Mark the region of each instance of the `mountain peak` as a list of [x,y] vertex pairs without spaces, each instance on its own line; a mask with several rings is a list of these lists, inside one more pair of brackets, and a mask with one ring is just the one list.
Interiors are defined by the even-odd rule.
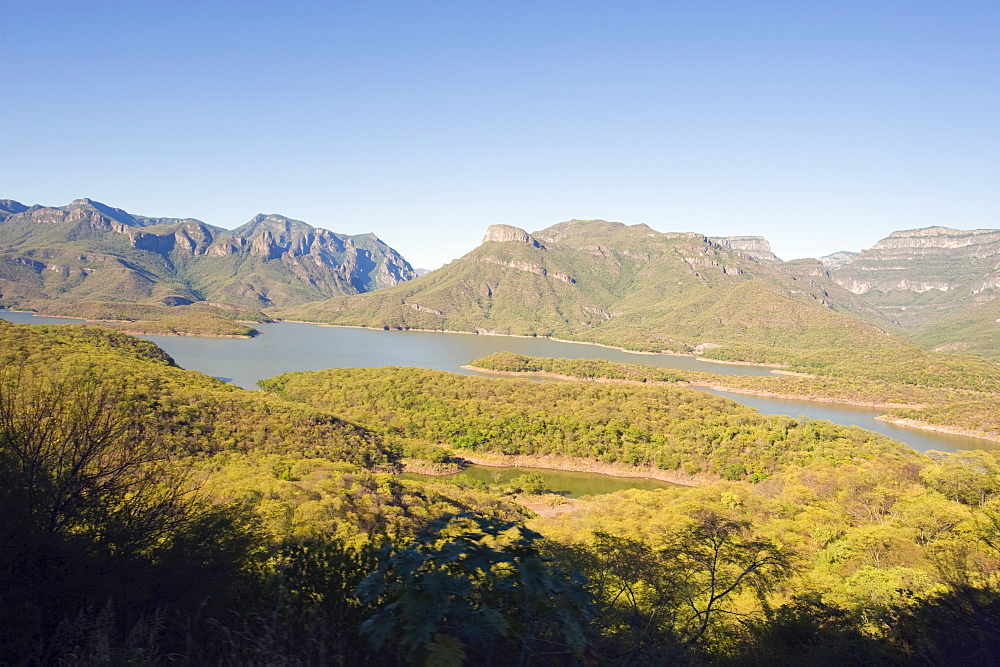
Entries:
[[498,225],[490,225],[482,243],[491,242],[515,242],[526,243],[535,247],[542,248],[541,244],[523,229],[509,225],[500,224]]
[[8,199],[2,199],[0,202],[0,213],[5,213],[14,214],[23,212],[29,209],[27,206],[14,200]]

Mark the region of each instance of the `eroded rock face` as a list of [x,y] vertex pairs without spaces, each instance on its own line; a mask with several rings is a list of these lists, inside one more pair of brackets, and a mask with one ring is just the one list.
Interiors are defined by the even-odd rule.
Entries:
[[[88,199],[79,199],[64,207],[26,206],[12,200],[0,200],[0,264],[13,262],[32,269],[41,256],[60,258],[59,269],[48,269],[46,274],[89,275],[96,251],[119,243],[124,236],[133,250],[124,269],[168,285],[180,294],[185,291],[222,301],[236,298],[239,303],[259,307],[254,300],[261,296],[263,305],[294,305],[298,302],[389,287],[415,277],[412,267],[399,254],[372,234],[350,236],[338,234],[278,215],[259,215],[241,227],[230,231],[192,219],[152,218],[137,215]],[[51,294],[64,293],[66,284],[52,285]]]
[[858,252],[846,251],[839,251],[819,258],[823,266],[830,270],[851,264],[859,254]]
[[758,261],[765,262],[779,262],[781,261],[772,251],[768,241],[764,237],[758,236],[732,236],[730,237],[708,237],[708,240],[722,247],[740,252]]
[[535,247],[542,248],[541,244],[523,229],[508,225],[492,225],[488,227],[483,243],[490,242],[515,242],[526,243]]
[[838,268],[830,274],[835,282],[857,294],[876,291],[885,293],[903,291],[922,293],[934,290],[942,292],[959,289],[964,292],[982,290],[984,285],[993,283],[1000,275],[1000,230],[981,229],[964,231],[945,227],[931,227],[921,229],[898,231],[858,254],[850,264]]
[[859,259],[863,261],[866,259],[913,258],[922,256],[947,254],[954,257],[985,257],[1000,254],[1000,230],[984,229],[966,231],[943,227],[930,227],[919,229],[893,232],[890,236],[878,242],[871,248],[861,253]]
[[505,260],[491,256],[481,257],[480,261],[495,264],[506,267],[535,274],[541,276],[546,276],[548,271],[539,264],[516,260]]

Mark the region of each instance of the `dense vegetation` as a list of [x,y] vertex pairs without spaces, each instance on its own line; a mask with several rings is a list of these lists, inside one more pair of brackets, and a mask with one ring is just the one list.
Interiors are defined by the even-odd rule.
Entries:
[[615,380],[646,383],[676,383],[685,379],[685,374],[680,371],[636,364],[622,363],[599,359],[573,359],[534,357],[507,352],[500,352],[471,361],[469,366],[478,370],[487,370],[496,372],[543,376],[548,375],[566,378],[589,380]]
[[104,327],[123,330],[129,333],[145,335],[166,335],[231,336],[248,337],[260,333],[246,322],[268,322],[272,320],[260,311],[204,302],[196,302],[189,305],[168,306],[161,304],[147,304],[104,302],[80,302],[72,303],[57,300],[40,303],[34,311],[40,315],[80,318]]
[[[766,418],[735,404],[678,387],[532,382],[391,369],[289,374],[266,383],[270,393],[247,392],[178,368],[158,347],[122,334],[88,327],[25,327],[0,322],[0,632],[0,663],[361,664],[712,664],[977,663],[993,659],[1000,606],[1000,462],[994,452],[926,457],[875,435],[822,422]],[[588,450],[629,465],[654,465],[664,452],[702,470],[702,486],[647,492],[634,491],[574,501],[575,512],[533,519],[506,495],[453,485],[400,481],[392,472],[407,447],[448,444],[475,448],[560,449],[569,457]]]
[[929,348],[980,356],[1000,363],[1000,348],[997,323],[1000,318],[1000,301],[992,300],[983,302],[974,301],[958,311],[915,330],[912,336],[916,341]]
[[551,375],[575,379],[626,382],[675,382],[728,389],[733,391],[880,406],[893,418],[910,419],[930,425],[952,427],[994,439],[1000,437],[1000,399],[998,395],[998,377],[988,363],[984,373],[973,372],[981,367],[979,360],[971,360],[970,372],[961,374],[959,365],[926,367],[923,379],[926,384],[881,381],[855,377],[798,376],[794,375],[756,376],[725,375],[693,371],[665,370],[656,367],[595,360],[541,358],[502,352],[471,361],[471,367],[504,374]]
[[[505,499],[462,489],[398,481],[392,473],[400,454],[375,434],[324,411],[261,396],[179,368],[153,344],[119,333],[83,326],[29,327],[0,322],[0,501],[6,519],[0,532],[0,662],[104,661],[121,659],[158,660],[170,654],[194,664],[221,660],[271,662],[278,654],[314,662],[353,662],[370,651],[357,626],[386,603],[387,595],[366,606],[357,598],[324,601],[314,587],[340,581],[349,594],[371,570],[376,549],[405,550],[407,540],[444,515],[469,512],[498,525],[523,517],[523,511]],[[402,649],[395,643],[384,647],[385,656]]]
[[263,389],[284,398],[327,409],[399,441],[446,445],[458,451],[577,457],[625,465],[760,481],[788,464],[805,465],[815,460],[843,462],[874,457],[901,461],[914,455],[908,448],[875,433],[822,421],[763,415],[734,401],[681,387],[528,382],[523,380],[481,378],[430,370],[390,367],[372,370],[342,369],[286,374],[260,382]]

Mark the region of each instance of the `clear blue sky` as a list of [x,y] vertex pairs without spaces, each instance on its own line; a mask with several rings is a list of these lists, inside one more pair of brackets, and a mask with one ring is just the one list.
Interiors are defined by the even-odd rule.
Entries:
[[231,229],[260,212],[279,213],[342,233],[374,232],[419,267],[435,268],[477,246],[488,224],[508,223],[534,231],[570,218],[599,218],[712,235],[761,234],[784,259],[866,247],[895,230],[935,225],[963,228],[1000,227],[1000,1],[733,2],[705,0],[646,2],[420,2],[282,2],[6,0],[0,10],[0,197],[57,206],[85,196],[143,215],[193,217]]

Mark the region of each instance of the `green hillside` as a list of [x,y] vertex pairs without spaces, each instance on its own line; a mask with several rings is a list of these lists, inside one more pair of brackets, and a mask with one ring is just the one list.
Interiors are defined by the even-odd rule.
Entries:
[[974,302],[955,310],[950,314],[915,330],[913,338],[927,347],[944,351],[981,356],[1000,363],[1000,299],[983,302]]
[[569,221],[528,236],[508,241],[502,233],[446,267],[405,284],[373,294],[337,298],[282,311],[284,317],[325,323],[396,328],[412,328],[555,337],[648,351],[697,352],[708,358],[780,364],[815,364],[817,352],[831,358],[874,350],[897,350],[917,347],[891,332],[896,329],[856,296],[829,281],[820,266],[762,264],[738,252],[725,249],[694,233],[660,234],[643,225],[628,226],[601,221]]
[[[929,457],[873,433],[820,421],[764,416],[730,401],[677,387],[490,379],[415,369],[350,369],[284,375],[264,383],[269,392],[249,392],[179,367],[152,343],[90,326],[29,327],[0,322],[0,659],[5,664],[455,664],[834,664],[981,664],[997,645],[1000,479],[995,451]],[[538,475],[497,483],[406,481],[394,475],[402,454],[444,452],[536,455],[547,463],[596,459],[632,472],[675,469],[697,485],[571,500],[547,492]]]

